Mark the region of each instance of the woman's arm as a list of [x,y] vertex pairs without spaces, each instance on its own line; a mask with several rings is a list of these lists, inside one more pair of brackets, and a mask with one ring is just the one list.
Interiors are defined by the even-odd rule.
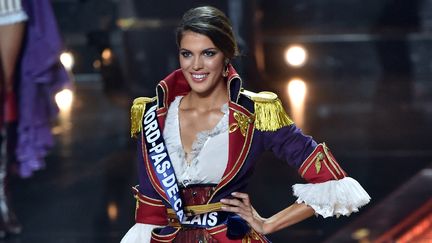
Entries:
[[268,234],[297,223],[315,214],[325,217],[344,215],[348,216],[370,201],[370,197],[357,181],[347,176],[346,172],[339,165],[330,151],[324,143],[318,144],[313,138],[302,133],[300,129],[295,126],[286,113],[276,95],[266,92],[256,94],[249,92],[242,93],[254,101],[255,121],[255,131],[254,140],[256,145],[272,151],[277,157],[284,160],[299,172],[300,176],[308,183],[304,184],[297,184],[293,186],[293,193],[298,199],[295,203],[267,219],[260,217],[251,204],[247,194],[237,192],[232,194],[233,198],[220,200],[224,205],[223,210],[236,213],[241,217],[256,231],[263,234]]
[[269,234],[299,222],[313,215],[314,215],[315,211],[310,207],[303,203],[295,203],[288,207],[282,210],[269,218],[262,218],[256,211],[252,206],[250,202],[249,195],[245,193],[234,192],[232,193],[233,199],[223,199],[220,201],[226,205],[222,207],[222,210],[229,212],[233,212],[237,214],[241,217],[257,232],[263,234]]

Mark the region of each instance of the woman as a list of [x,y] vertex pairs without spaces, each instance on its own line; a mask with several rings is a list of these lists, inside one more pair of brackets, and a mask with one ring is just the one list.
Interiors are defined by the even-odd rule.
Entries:
[[[287,116],[275,94],[268,92],[254,93],[243,89],[240,78],[230,62],[238,53],[234,36],[228,19],[222,12],[212,7],[205,6],[192,9],[186,12],[177,31],[177,41],[179,52],[180,69],[172,73],[158,84],[156,98],[136,98],[132,107],[132,135],[138,137],[139,161],[139,186],[134,190],[137,201],[136,223],[122,239],[122,243],[139,242],[241,242],[268,242],[264,235],[287,227],[315,214],[326,217],[334,215],[346,215],[356,211],[370,200],[369,196],[354,179],[347,177],[325,145],[316,143],[311,137],[303,135]],[[298,198],[297,202],[269,218],[263,218],[253,209],[248,195],[244,192],[254,167],[255,160],[261,152],[269,149],[293,166],[309,184],[294,185],[294,193]]]
[[7,164],[9,155],[14,154],[13,145],[11,145],[12,131],[9,127],[10,124],[16,121],[17,116],[14,86],[15,69],[21,49],[25,26],[25,21],[29,18],[22,8],[20,0],[11,0],[13,1],[0,0],[0,97],[1,101],[0,122],[1,137],[0,138],[0,147],[7,147],[7,149],[1,149],[0,162],[0,237],[4,237],[8,233],[18,234],[22,229],[18,222],[15,215],[11,209],[9,203],[6,186],[6,182],[8,171]]

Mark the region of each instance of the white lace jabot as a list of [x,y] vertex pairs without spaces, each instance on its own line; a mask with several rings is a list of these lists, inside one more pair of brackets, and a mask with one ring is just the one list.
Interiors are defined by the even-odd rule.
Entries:
[[186,186],[190,184],[207,184],[205,183],[215,184],[219,183],[225,170],[228,160],[228,104],[222,106],[221,110],[224,114],[220,121],[212,130],[199,132],[195,140],[192,145],[192,150],[190,154],[191,162],[189,163],[186,162],[186,156],[181,142],[178,115],[178,109],[182,96],[177,96],[170,106],[168,112],[165,123],[163,134],[169,155],[171,159],[179,184]]

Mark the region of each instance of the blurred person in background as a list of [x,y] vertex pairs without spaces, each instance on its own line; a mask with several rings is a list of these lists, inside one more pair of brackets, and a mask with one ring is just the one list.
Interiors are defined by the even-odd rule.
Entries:
[[[138,141],[139,185],[134,190],[137,203],[135,218],[136,223],[122,239],[122,243],[171,242],[270,242],[265,236],[301,221],[315,214],[326,217],[350,214],[369,202],[370,197],[356,180],[347,176],[324,143],[317,143],[309,136],[304,135],[289,118],[276,95],[270,92],[253,93],[242,88],[242,81],[231,63],[238,54],[237,45],[229,19],[218,9],[208,6],[191,9],[185,13],[177,32],[180,68],[169,75],[157,85],[155,98],[143,97],[135,99],[131,112],[131,135],[136,136]],[[262,218],[253,207],[249,195],[244,192],[259,156],[264,150],[270,150],[297,170],[307,183],[293,185],[294,195],[298,197],[297,201],[269,218]]]
[[58,28],[56,18],[49,0],[40,0],[36,1],[23,1],[23,6],[29,18],[23,43],[17,76],[18,82],[18,120],[16,154],[16,159],[18,162],[18,175],[24,178],[32,176],[33,172],[41,169],[45,167],[44,159],[49,150],[54,144],[51,128],[54,119],[58,113],[58,108],[55,102],[55,94],[65,88],[71,88],[71,81],[68,73],[60,61],[60,56],[64,48]]
[[49,0],[28,1],[14,0],[0,0],[0,91],[1,103],[0,122],[1,134],[0,141],[1,145],[0,164],[0,237],[4,237],[8,234],[19,234],[22,229],[12,209],[7,186],[8,177],[12,171],[11,164],[17,162],[17,168],[15,172],[20,176],[24,178],[30,177],[34,171],[43,168],[43,160],[49,148],[53,145],[51,130],[51,124],[53,116],[57,112],[54,101],[54,94],[67,84],[69,78],[59,59],[62,47],[53,12]]
[[25,22],[29,19],[23,8],[20,0],[6,1],[8,0],[0,0],[0,97],[1,101],[0,124],[1,133],[0,142],[0,218],[0,237],[5,237],[7,233],[20,234],[21,228],[11,207],[9,197],[9,193],[6,187],[9,168],[8,167],[9,160],[14,152],[14,132],[13,125],[17,120],[17,105],[15,92],[16,80],[15,82],[16,67],[21,50],[25,29]]

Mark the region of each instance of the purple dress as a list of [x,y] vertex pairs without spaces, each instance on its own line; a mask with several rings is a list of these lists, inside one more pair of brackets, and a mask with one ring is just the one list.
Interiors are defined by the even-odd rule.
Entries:
[[53,139],[51,131],[51,124],[53,119],[59,112],[54,100],[54,95],[64,87],[70,85],[69,77],[67,72],[61,63],[59,57],[63,48],[55,17],[49,0],[28,1],[23,1],[23,6],[29,18],[27,25],[27,29],[23,44],[23,50],[20,62],[18,76],[19,87],[17,92],[18,94],[18,141],[16,150],[17,158],[20,166],[19,173],[21,177],[28,177],[32,175],[33,171],[40,169],[44,166],[44,157],[53,145]]

